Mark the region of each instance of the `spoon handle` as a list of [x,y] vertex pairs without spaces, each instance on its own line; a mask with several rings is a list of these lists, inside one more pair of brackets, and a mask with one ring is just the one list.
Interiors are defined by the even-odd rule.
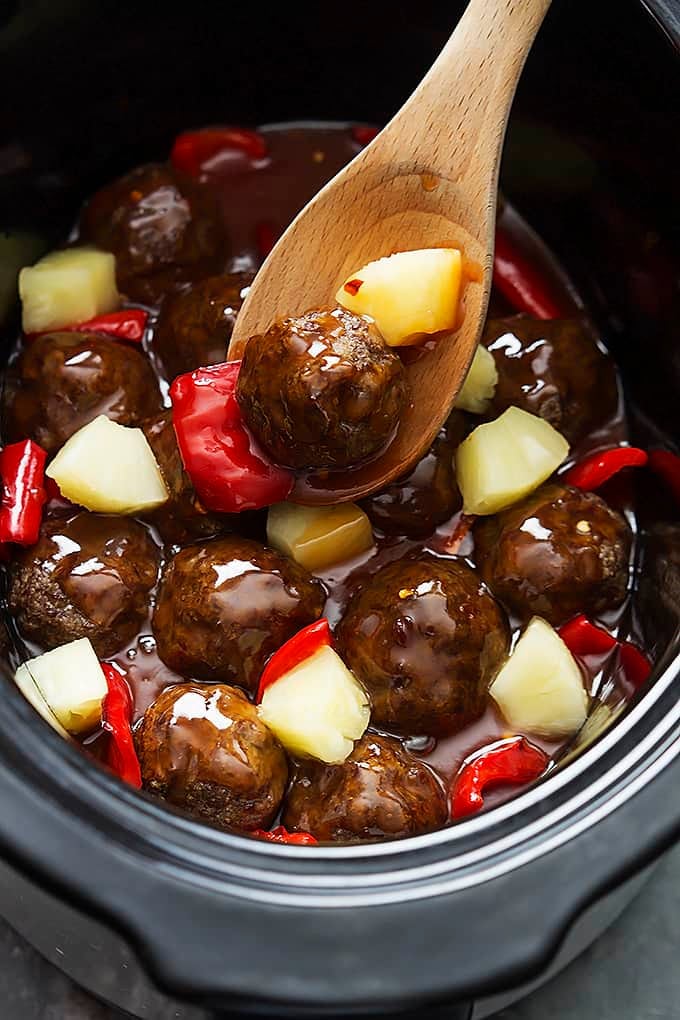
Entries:
[[[550,0],[470,0],[463,16],[436,61],[411,96],[373,144],[386,150],[380,155],[398,163],[405,151],[412,157],[411,166],[415,170],[453,179],[467,190],[472,179],[480,183],[476,198],[484,204],[497,186],[497,168],[511,104],[525,60],[550,4]],[[393,143],[399,145],[399,152],[389,153]]]

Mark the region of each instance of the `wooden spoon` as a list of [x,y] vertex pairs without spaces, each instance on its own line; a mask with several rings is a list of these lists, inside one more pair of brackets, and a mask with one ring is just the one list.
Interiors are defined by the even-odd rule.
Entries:
[[508,115],[522,67],[551,0],[471,0],[463,16],[434,65],[402,108],[369,146],[331,180],[297,216],[263,263],[240,312],[229,348],[229,359],[241,358],[249,336],[265,331],[275,320],[335,304],[334,294],[345,279],[367,262],[397,251],[437,246],[460,247],[468,266],[475,267],[464,288],[462,324],[455,332],[440,334],[433,348],[406,365],[410,402],[393,441],[379,457],[353,470],[315,473],[299,480],[290,498],[304,504],[326,504],[363,497],[406,473],[424,454],[449,414],[482,332],[491,284],[498,173]]

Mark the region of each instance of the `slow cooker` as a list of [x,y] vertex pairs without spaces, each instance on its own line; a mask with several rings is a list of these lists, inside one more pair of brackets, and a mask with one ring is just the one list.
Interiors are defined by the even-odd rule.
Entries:
[[[408,1014],[423,1008],[452,1019],[487,1016],[560,968],[605,928],[635,893],[651,865],[680,833],[680,526],[649,509],[643,519],[639,623],[656,656],[655,681],[618,719],[591,726],[592,743],[539,786],[486,814],[444,831],[383,845],[302,848],[253,842],[201,826],[120,785],[45,727],[14,687],[8,660],[0,704],[0,912],[43,954],[98,996],[139,1017],[190,1020],[221,1014],[334,1015]],[[384,122],[407,96],[446,39],[463,5],[436,4],[421,9],[388,3],[269,7],[195,2],[188,8],[67,1],[45,6],[34,1],[2,5],[0,39],[3,105],[0,162],[4,263],[1,293],[5,352],[16,328],[16,271],[65,233],[84,195],[130,166],[165,153],[180,128],[212,122],[260,123],[305,118]],[[678,440],[680,269],[675,189],[680,12],[674,0],[584,5],[555,0],[521,81],[507,140],[502,189],[559,253],[587,300],[624,374],[637,442]]]

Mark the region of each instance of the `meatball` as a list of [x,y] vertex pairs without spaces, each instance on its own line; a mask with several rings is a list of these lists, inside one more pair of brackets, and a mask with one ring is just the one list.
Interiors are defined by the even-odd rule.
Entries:
[[454,458],[455,450],[464,437],[465,425],[461,412],[454,412],[429,449],[410,473],[364,501],[362,505],[373,524],[386,534],[394,534],[417,538],[429,535],[462,507],[462,498],[456,482]]
[[165,663],[180,674],[208,681],[232,681],[250,690],[255,689],[267,658],[295,633],[321,616],[325,598],[323,585],[292,561],[256,542],[236,536],[226,536],[212,541],[187,547],[175,555],[164,572],[153,621],[158,653]]
[[394,738],[367,733],[356,745],[351,755],[342,764],[330,765],[310,761],[299,764],[286,799],[282,821],[286,829],[308,831],[320,841],[350,841],[405,837],[439,829],[446,823],[448,816],[447,798],[441,782],[429,767],[415,758]]
[[496,596],[523,620],[536,613],[556,625],[579,613],[596,613],[617,606],[626,594],[631,538],[630,529],[622,516],[595,494],[549,482],[510,508],[477,524],[474,530],[476,561],[482,576]]
[[367,320],[341,309],[316,311],[275,323],[265,334],[252,337],[247,344],[237,386],[237,398],[250,429],[276,462],[298,469],[345,468],[359,463],[381,451],[393,435],[406,399],[403,364]]
[[168,164],[151,164],[136,169],[97,192],[83,210],[80,223],[80,237],[115,255],[118,286],[130,299],[155,304],[167,291],[217,272],[222,268],[226,248],[224,230],[216,197],[206,188],[177,172]]
[[214,536],[227,528],[229,518],[225,515],[214,514],[204,509],[197,496],[191,481],[183,466],[172,422],[172,410],[167,410],[143,422],[142,427],[158,463],[169,494],[168,501],[152,513],[149,518],[165,542],[183,544],[188,541]]
[[69,516],[53,518],[43,523],[37,544],[21,552],[10,568],[9,604],[22,634],[47,650],[80,638],[89,638],[100,657],[110,656],[125,646],[137,633],[147,617],[151,592],[157,580],[160,556],[158,548],[143,525],[132,519],[80,511]]
[[160,358],[169,379],[203,366],[213,365],[224,361],[236,318],[243,301],[242,292],[252,283],[253,275],[246,273],[235,273],[207,278],[184,292],[171,296],[162,306],[154,336],[154,347]]
[[278,740],[259,718],[256,709],[240,690],[224,685],[181,684],[165,690],[146,711],[136,734],[136,743],[145,788],[188,812],[217,826],[248,831],[269,826],[277,813],[286,787],[288,771],[286,755]]
[[618,391],[614,366],[610,358],[602,352],[582,324],[575,320],[538,320],[523,316],[514,316],[504,319],[489,319],[482,341],[494,357],[499,378],[488,414],[494,418],[513,405],[545,419],[573,444],[605,421],[615,412],[618,404]]
[[481,716],[486,707],[488,687],[509,648],[509,629],[504,613],[484,587],[476,572],[460,560],[442,560],[426,553],[412,559],[393,562],[379,570],[353,597],[337,632],[338,645],[345,662],[367,689],[372,703],[372,723],[397,733],[437,735],[454,732]]
[[146,357],[134,347],[91,333],[62,332],[42,335],[30,342],[11,370],[9,401],[8,430],[13,439],[30,437],[50,453],[55,453],[75,432],[101,414],[122,425],[138,425],[146,415],[163,406],[156,378]]

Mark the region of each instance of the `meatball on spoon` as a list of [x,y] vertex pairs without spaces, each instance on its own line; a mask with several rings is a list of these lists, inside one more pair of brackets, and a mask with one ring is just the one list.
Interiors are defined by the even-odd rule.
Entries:
[[237,320],[229,350],[230,359],[241,358],[248,338],[265,332],[278,319],[333,305],[333,296],[350,274],[366,263],[398,251],[437,247],[459,247],[471,272],[463,292],[462,323],[457,330],[441,334],[430,351],[406,365],[409,403],[402,413],[396,436],[381,455],[357,468],[318,476],[292,493],[297,503],[320,504],[349,500],[375,492],[409,470],[427,450],[450,411],[480,338],[491,284],[498,171],[506,123],[523,64],[551,0],[471,0],[464,15],[436,62],[405,104],[379,135],[302,210],[271,252],[257,276]]

